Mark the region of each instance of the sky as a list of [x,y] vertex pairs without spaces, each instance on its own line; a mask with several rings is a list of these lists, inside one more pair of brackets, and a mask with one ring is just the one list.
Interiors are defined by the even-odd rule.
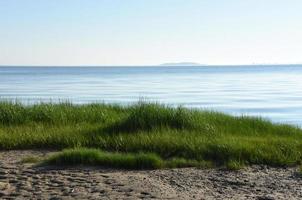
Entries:
[[0,0],[0,65],[68,65],[154,65],[173,62],[194,62],[213,65],[234,64],[261,64],[302,63],[302,0],[296,0]]

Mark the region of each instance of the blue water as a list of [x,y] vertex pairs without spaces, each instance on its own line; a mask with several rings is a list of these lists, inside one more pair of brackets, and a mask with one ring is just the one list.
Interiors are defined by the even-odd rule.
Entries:
[[156,101],[173,105],[179,105],[209,109],[226,112],[235,115],[252,115],[264,117],[276,122],[289,123],[302,126],[302,65],[281,66],[245,66],[171,67],[62,67],[0,67],[0,98],[5,99],[18,99],[28,103],[40,101],[52,101],[68,99],[76,103],[86,103],[100,101],[126,104],[137,101],[142,98],[152,101]]

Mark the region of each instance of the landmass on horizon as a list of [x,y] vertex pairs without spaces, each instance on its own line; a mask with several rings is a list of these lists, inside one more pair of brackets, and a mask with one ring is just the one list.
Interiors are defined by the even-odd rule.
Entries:
[[176,66],[183,67],[189,67],[194,66],[201,67],[205,66],[206,67],[225,66],[302,66],[302,62],[300,63],[259,63],[231,64],[204,64],[193,62],[171,62],[167,63],[149,65],[145,64],[144,66],[143,64],[137,65],[132,65],[128,64],[122,65],[76,65],[4,65],[0,64],[0,67],[159,67],[157,66],[170,67]]
[[202,64],[194,62],[171,62],[167,63],[163,63],[159,65],[161,66],[203,66],[206,64]]

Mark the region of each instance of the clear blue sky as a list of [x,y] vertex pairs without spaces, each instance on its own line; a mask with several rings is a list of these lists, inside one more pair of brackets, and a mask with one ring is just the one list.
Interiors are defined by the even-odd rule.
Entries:
[[197,62],[205,64],[240,64],[263,63],[295,63],[302,62],[302,0],[0,0],[0,65],[152,65],[167,62]]

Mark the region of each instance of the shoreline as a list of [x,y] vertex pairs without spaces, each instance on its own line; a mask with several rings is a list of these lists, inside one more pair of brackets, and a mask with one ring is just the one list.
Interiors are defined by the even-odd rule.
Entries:
[[232,171],[214,168],[215,169],[200,169],[192,168],[149,170],[128,170],[106,169],[95,167],[82,167],[62,168],[54,170],[36,167],[32,164],[19,162],[24,158],[30,156],[36,156],[43,157],[55,151],[45,150],[11,150],[9,151],[0,151],[1,164],[0,167],[0,197],[3,199],[28,199],[32,198],[51,199],[128,199],[297,199],[302,198],[302,182],[297,167],[278,168],[261,165],[253,165],[237,171]]

